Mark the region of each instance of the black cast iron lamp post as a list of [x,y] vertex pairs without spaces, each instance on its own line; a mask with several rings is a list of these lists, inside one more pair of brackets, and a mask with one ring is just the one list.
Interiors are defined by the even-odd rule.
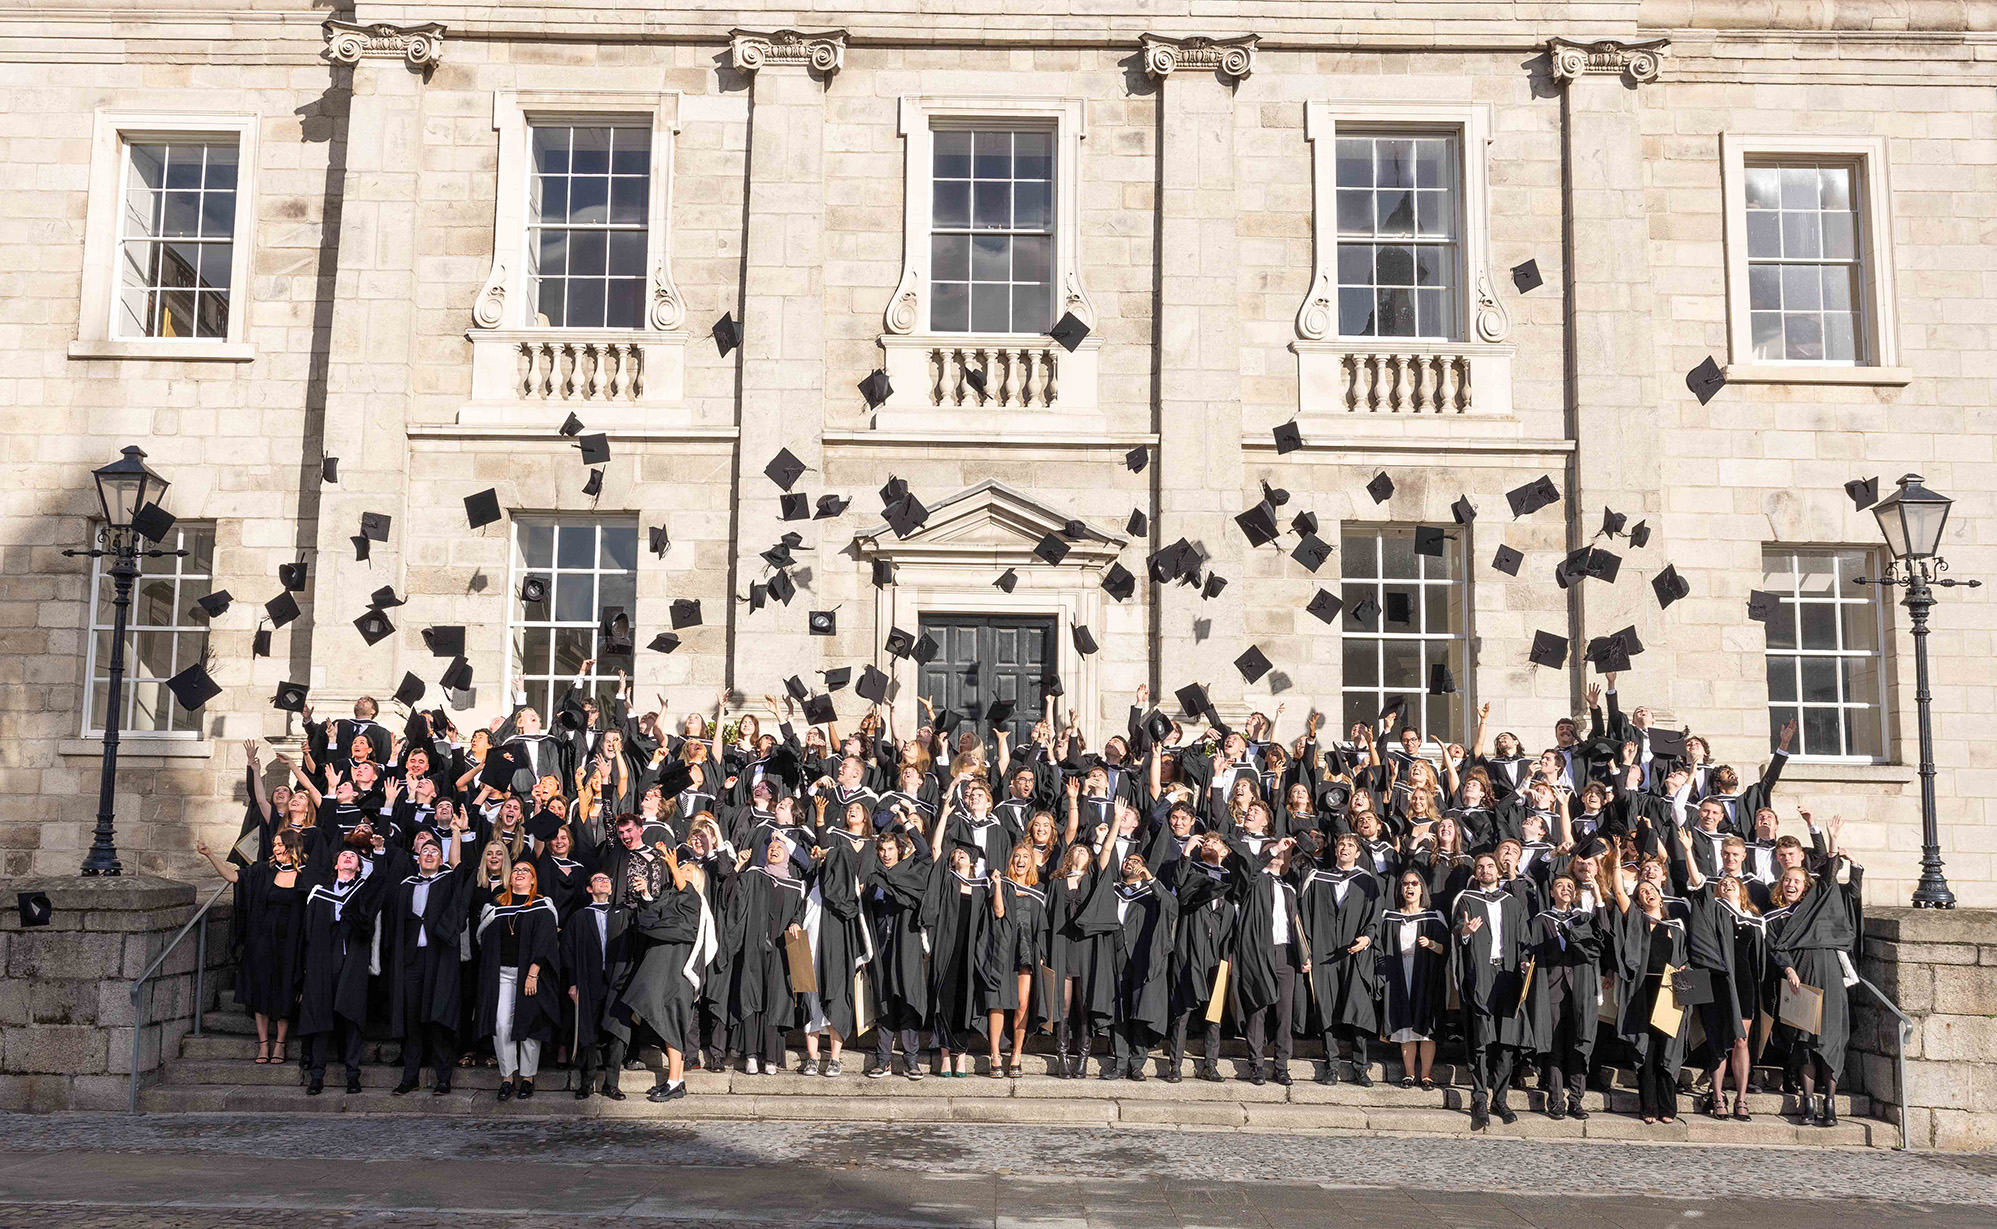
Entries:
[[1911,901],[1915,908],[1949,909],[1957,903],[1945,880],[1938,839],[1927,642],[1929,613],[1935,602],[1933,587],[1980,586],[1981,581],[1944,578],[1948,565],[1938,552],[1953,500],[1923,487],[1920,475],[1910,474],[1899,479],[1898,490],[1872,507],[1893,559],[1884,576],[1870,580],[1856,576],[1855,583],[1903,586],[1903,604],[1910,615],[1915,648],[1923,840],[1921,875]]

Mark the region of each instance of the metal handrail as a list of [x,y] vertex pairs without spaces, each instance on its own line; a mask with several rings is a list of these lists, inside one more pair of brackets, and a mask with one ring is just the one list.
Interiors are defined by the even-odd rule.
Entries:
[[1906,1072],[1906,1049],[1915,1028],[1914,1021],[1886,996],[1880,988],[1861,975],[1857,982],[1898,1018],[1899,1026],[1895,1055],[1899,1103],[1898,1107],[1903,1151],[1913,1151],[1909,1111],[1911,1107]]
[[128,1075],[129,1113],[138,1113],[139,1070],[138,1061],[142,1034],[147,1022],[147,1013],[142,1002],[146,988],[166,960],[190,931],[198,929],[193,999],[193,1035],[201,1036],[205,994],[206,927],[199,925],[223,893],[231,889],[233,884],[225,882],[212,893],[133,983],[131,991],[133,1022]]

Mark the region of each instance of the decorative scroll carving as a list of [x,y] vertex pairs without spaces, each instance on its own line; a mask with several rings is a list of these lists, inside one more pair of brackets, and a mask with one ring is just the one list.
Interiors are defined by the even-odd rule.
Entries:
[[1474,327],[1479,340],[1489,343],[1500,343],[1508,337],[1510,325],[1509,313],[1496,296],[1487,270],[1479,267],[1474,274],[1474,290],[1476,305],[1474,316]]
[[844,29],[810,33],[787,29],[773,32],[759,32],[737,29],[732,31],[731,49],[734,68],[743,72],[754,72],[766,66],[799,66],[830,75],[842,68],[847,43]]
[[399,27],[383,23],[360,24],[329,18],[323,25],[327,55],[336,62],[353,65],[365,58],[405,59],[412,68],[429,69],[442,61],[445,27],[438,23],[427,23],[417,26]]
[[1582,43],[1556,37],[1549,40],[1548,48],[1554,78],[1564,84],[1587,74],[1623,76],[1633,86],[1655,81],[1660,73],[1662,55],[1670,40],[1664,38],[1627,43],[1611,40]]
[[1296,322],[1296,328],[1299,338],[1310,341],[1321,341],[1332,335],[1335,318],[1335,291],[1330,266],[1318,269],[1304,303],[1300,307]]
[[1180,68],[1214,71],[1237,83],[1252,72],[1258,36],[1250,35],[1229,39],[1198,38],[1174,39],[1145,33],[1142,37],[1146,73],[1155,78],[1163,78]]
[[654,330],[666,332],[679,330],[685,322],[687,308],[671,276],[667,262],[662,259],[655,266],[652,278],[652,296],[648,314],[650,326]]
[[504,263],[496,263],[474,302],[473,315],[475,328],[490,329],[500,327],[504,322],[507,271]]
[[885,315],[885,326],[888,332],[897,335],[912,334],[921,320],[921,296],[918,287],[921,278],[920,273],[912,261],[906,263]]

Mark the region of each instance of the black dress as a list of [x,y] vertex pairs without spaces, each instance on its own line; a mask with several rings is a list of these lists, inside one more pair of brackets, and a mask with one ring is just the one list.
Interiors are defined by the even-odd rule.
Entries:
[[236,989],[238,1001],[250,1012],[276,1018],[289,1018],[298,1005],[303,963],[303,924],[305,900],[311,888],[297,872],[291,887],[278,886],[276,879],[280,869],[268,861],[260,861],[238,872],[238,880],[245,903],[244,957]]
[[[1382,913],[1379,925],[1377,976],[1381,989],[1381,1031],[1387,1041],[1416,1041],[1437,1037],[1447,1002],[1449,931],[1445,915],[1435,910],[1408,912],[1389,910]],[[1411,941],[1426,938],[1437,944],[1440,950],[1431,950]]]
[[921,925],[930,937],[930,1022],[945,1048],[956,1050],[963,1045],[962,1035],[974,1029],[981,1033],[988,1028],[987,1014],[996,989],[985,956],[992,921],[989,880],[960,877],[944,863],[936,863],[932,870],[921,913]]

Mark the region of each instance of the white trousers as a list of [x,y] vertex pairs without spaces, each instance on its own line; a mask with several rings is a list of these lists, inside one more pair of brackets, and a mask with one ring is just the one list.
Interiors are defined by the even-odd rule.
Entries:
[[498,975],[500,979],[494,1039],[495,1052],[503,1079],[512,1079],[517,1071],[520,1078],[532,1080],[537,1075],[541,1042],[525,1038],[516,1043],[513,1038],[514,1007],[518,982],[522,979],[518,967],[503,967]]

